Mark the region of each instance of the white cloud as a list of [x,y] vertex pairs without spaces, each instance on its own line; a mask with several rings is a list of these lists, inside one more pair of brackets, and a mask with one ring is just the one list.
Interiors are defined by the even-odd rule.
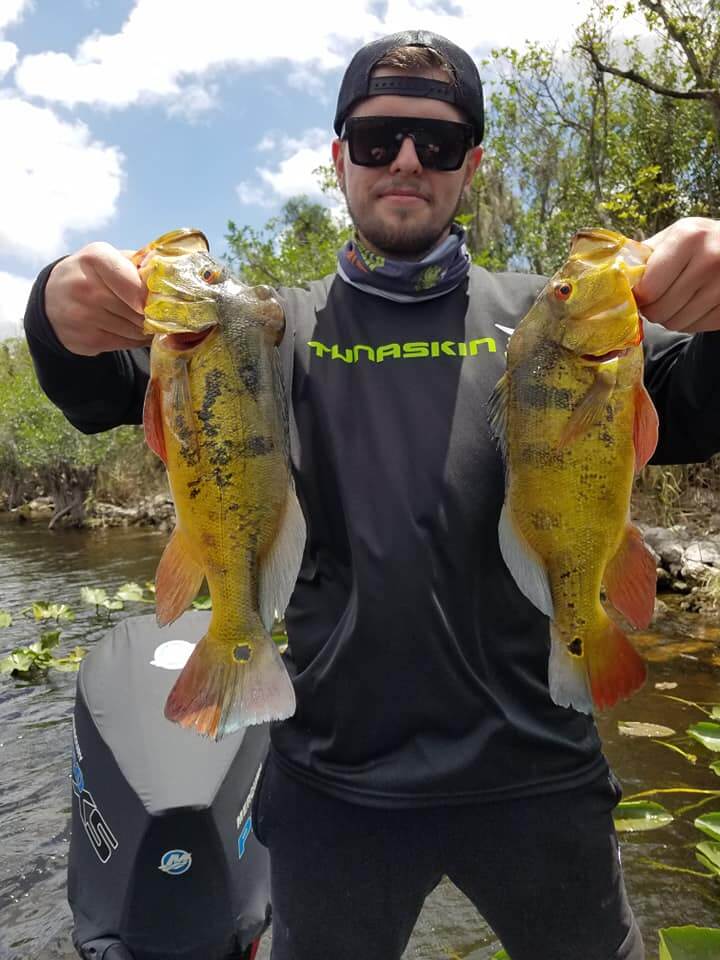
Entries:
[[[16,70],[16,82],[24,94],[71,106],[80,103],[122,108],[143,100],[162,100],[172,103],[182,98],[185,90],[203,82],[203,76],[228,68],[255,69],[283,63],[287,65],[286,81],[316,94],[322,92],[325,73],[343,67],[352,53],[367,40],[412,26],[440,32],[478,56],[499,45],[522,45],[527,38],[542,43],[566,43],[574,27],[591,7],[591,0],[555,0],[552,11],[535,0],[507,0],[496,6],[469,0],[389,0],[385,5],[358,0],[349,17],[347,7],[336,0],[315,0],[311,6],[279,0],[266,0],[248,16],[247,6],[234,0],[203,0],[201,6],[169,0],[138,0],[118,34],[91,33],[78,47],[74,55],[49,51],[24,57]],[[198,108],[211,106],[210,100],[197,100]],[[254,95],[250,83],[247,96]]]
[[241,203],[270,207],[291,197],[303,194],[316,201],[328,203],[328,199],[321,190],[315,171],[321,166],[331,163],[330,145],[331,134],[319,128],[310,128],[300,137],[288,137],[273,131],[266,133],[255,148],[262,152],[275,152],[280,158],[273,167],[269,165],[255,168],[260,181],[253,183],[246,180],[237,185],[236,190]]
[[123,157],[117,148],[93,140],[88,128],[81,122],[69,123],[62,120],[50,109],[37,107],[15,97],[0,97],[0,128],[4,131],[3,146],[0,155],[0,253],[9,253],[35,263],[53,257],[67,248],[69,232],[93,230],[107,223],[114,213],[123,181]]
[[32,0],[0,0],[0,30],[4,30],[8,26],[20,20],[24,12],[32,8],[33,5]]
[[15,44],[8,41],[0,40],[0,78],[4,76],[15,64],[17,59],[18,48]]
[[0,340],[8,337],[19,336],[22,330],[22,318],[24,314],[27,301],[33,281],[24,277],[0,271]]

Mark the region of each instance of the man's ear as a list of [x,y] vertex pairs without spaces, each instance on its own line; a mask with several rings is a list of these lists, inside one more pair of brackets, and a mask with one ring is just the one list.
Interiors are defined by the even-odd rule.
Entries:
[[484,151],[482,146],[477,145],[469,152],[466,173],[464,188],[465,189],[470,185],[482,159]]
[[332,158],[336,173],[338,183],[344,194],[345,188],[344,180],[345,164],[345,152],[343,148],[342,140],[336,139],[332,141],[331,148]]

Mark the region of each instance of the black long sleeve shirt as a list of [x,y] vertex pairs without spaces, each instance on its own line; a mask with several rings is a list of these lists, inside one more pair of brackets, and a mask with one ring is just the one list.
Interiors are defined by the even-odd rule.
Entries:
[[[308,289],[282,289],[288,324],[280,350],[290,399],[292,459],[298,493],[308,524],[308,540],[298,581],[286,615],[289,643],[287,659],[299,704],[295,716],[271,728],[275,756],[288,772],[328,792],[368,805],[412,806],[514,796],[567,788],[591,780],[605,765],[593,719],[551,702],[547,685],[548,621],[519,591],[501,559],[496,529],[504,493],[503,467],[487,424],[487,399],[503,371],[507,333],[527,311],[545,280],[536,276],[490,273],[474,267],[466,284],[435,300],[403,305],[369,295],[332,276],[310,284]],[[678,335],[650,326],[646,338],[646,383],[660,415],[661,431],[654,462],[703,461],[720,448],[720,334]],[[28,339],[42,387],[77,428],[90,432],[140,420],[148,370],[146,349],[78,358],[62,348],[43,314],[43,274],[33,291],[25,320]]]

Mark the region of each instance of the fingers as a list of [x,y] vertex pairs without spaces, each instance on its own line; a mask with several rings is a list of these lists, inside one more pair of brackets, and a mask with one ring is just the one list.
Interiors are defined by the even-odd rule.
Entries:
[[91,244],[85,251],[81,258],[81,264],[88,272],[92,272],[97,279],[105,288],[109,295],[104,298],[112,311],[141,327],[143,322],[143,312],[146,295],[146,289],[135,266],[125,255],[106,244]]
[[720,329],[720,222],[704,218],[690,218],[677,222],[645,242],[655,250],[650,257],[645,274],[634,292],[643,314],[650,320],[661,324],[672,330],[690,333]]
[[105,243],[92,243],[56,264],[49,276],[45,291],[45,308],[48,319],[61,343],[73,353],[89,356],[104,351],[138,346],[149,342],[142,329],[144,321],[143,312],[146,290],[136,268],[126,255]]

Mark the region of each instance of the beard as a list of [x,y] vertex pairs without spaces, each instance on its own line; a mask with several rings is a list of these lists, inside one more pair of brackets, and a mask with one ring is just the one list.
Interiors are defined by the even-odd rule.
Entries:
[[451,214],[446,221],[440,224],[427,223],[419,225],[412,224],[412,215],[410,211],[398,210],[396,222],[390,222],[376,215],[357,216],[346,195],[346,201],[351,219],[360,240],[367,246],[388,258],[415,261],[421,260],[444,238],[461,207],[462,190]]

